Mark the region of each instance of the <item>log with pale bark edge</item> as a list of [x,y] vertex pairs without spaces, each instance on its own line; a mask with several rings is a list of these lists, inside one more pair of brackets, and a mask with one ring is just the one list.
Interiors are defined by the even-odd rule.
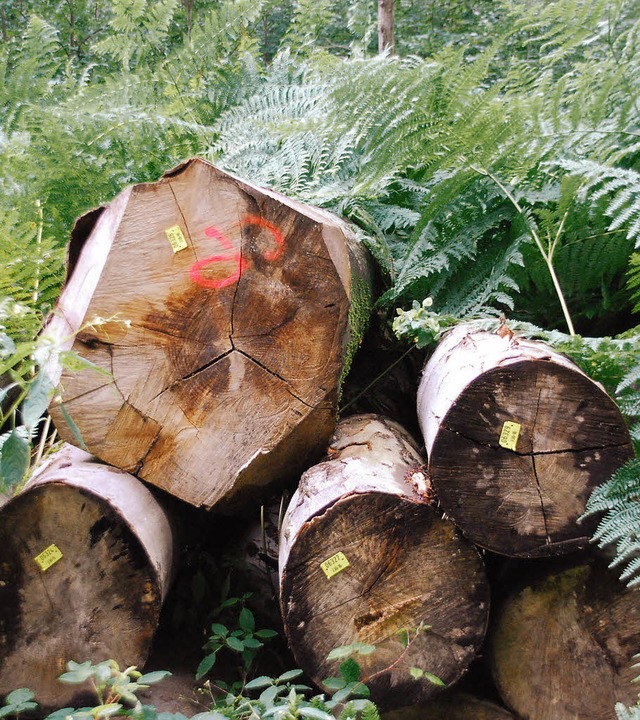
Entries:
[[[417,681],[410,676],[409,667],[418,667],[451,685],[464,673],[483,640],[488,616],[489,592],[483,563],[476,549],[462,537],[452,523],[445,520],[424,500],[425,478],[422,469],[423,460],[410,436],[396,423],[377,415],[356,415],[339,422],[328,452],[330,459],[306,471],[286,513],[281,530],[279,560],[281,608],[288,640],[298,663],[317,684],[338,673],[339,661],[326,661],[331,649],[359,641],[377,646],[373,654],[356,657],[374,699],[384,707],[397,707],[424,701],[440,689],[425,678]],[[411,633],[423,623],[433,629],[419,633],[406,650],[401,639],[403,629]]]
[[146,487],[133,476],[97,461],[93,456],[69,445],[65,445],[45,462],[21,493],[11,499],[0,511],[0,696],[22,686],[33,690],[39,703],[46,707],[70,705],[79,687],[56,681],[69,660],[98,662],[111,658],[123,667],[145,664],[172,573],[174,550],[173,531],[165,511]]
[[380,720],[515,720],[513,715],[504,708],[490,701],[465,693],[453,690],[432,701],[420,706],[401,709],[383,713]]
[[[430,477],[443,510],[473,542],[492,551],[515,557],[533,557],[560,554],[586,546],[597,521],[578,523],[591,491],[634,455],[630,434],[614,401],[572,362],[543,343],[471,330],[466,326],[460,326],[446,334],[425,367],[418,391],[418,414],[428,456]],[[510,428],[520,434],[509,437],[502,432]]]
[[600,560],[584,561],[567,567],[554,569],[514,590],[498,610],[488,638],[487,650],[496,686],[504,702],[521,720],[616,720],[615,702],[634,705],[637,698],[637,686],[631,682],[637,675],[637,668],[632,668],[633,656],[640,646],[640,595],[638,589],[628,589]]
[[253,491],[285,476],[295,477],[322,453],[335,424],[339,384],[368,313],[370,278],[367,255],[344,222],[327,212],[301,204],[228,175],[202,160],[194,159],[166,174],[159,182],[128,187],[105,208],[79,221],[69,248],[70,270],[63,293],[40,342],[43,354],[50,345],[69,348],[109,373],[111,378],[93,370],[60,370],[55,353],[45,369],[61,391],[49,410],[64,440],[78,445],[80,436],[90,452],[195,506],[237,509]]

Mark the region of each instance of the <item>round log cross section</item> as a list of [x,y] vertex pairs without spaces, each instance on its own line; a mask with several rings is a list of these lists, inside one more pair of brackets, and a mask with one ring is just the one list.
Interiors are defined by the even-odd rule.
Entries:
[[92,456],[69,445],[53,455],[19,495],[11,499],[0,511],[0,696],[20,687],[30,687],[43,707],[63,707],[72,703],[80,687],[61,683],[56,680],[69,662],[116,660],[122,667],[143,665],[148,655],[172,571],[174,537],[166,514],[143,483],[128,474],[98,462]]
[[633,705],[637,699],[638,689],[632,682],[639,672],[632,665],[640,643],[640,590],[624,587],[615,574],[606,570],[602,561],[581,564],[548,572],[514,591],[498,611],[487,650],[496,686],[504,702],[523,720],[612,720],[616,717],[615,704]]
[[95,367],[78,372],[65,355],[55,355],[47,369],[63,403],[49,407],[62,438],[77,445],[80,437],[90,453],[196,506],[240,505],[259,487],[300,473],[310,458],[320,457],[334,427],[339,386],[351,348],[357,347],[357,327],[367,315],[368,289],[366,255],[344,222],[324,211],[303,205],[229,175],[196,158],[166,174],[160,181],[126,188],[107,208],[80,219],[71,241],[69,278],[40,345],[46,350],[48,341],[72,350]]
[[468,667],[483,639],[488,616],[488,586],[482,561],[474,547],[463,539],[453,524],[441,518],[422,496],[425,489],[422,460],[409,436],[398,425],[376,415],[352,416],[339,423],[329,450],[331,458],[306,472],[283,520],[280,555],[281,601],[286,633],[298,663],[318,685],[338,672],[339,660],[327,660],[333,648],[359,643],[376,647],[372,654],[355,656],[374,699],[384,707],[408,706],[433,696],[440,688],[423,675],[417,680],[411,675],[411,668],[427,671],[447,684],[455,682]]
[[596,522],[577,524],[592,490],[634,455],[630,435],[619,410],[611,398],[571,361],[542,343],[472,331],[462,325],[446,335],[425,367],[418,393],[418,413],[429,461],[429,474],[442,508],[472,542],[495,552],[514,557],[536,557],[561,554],[586,545]]

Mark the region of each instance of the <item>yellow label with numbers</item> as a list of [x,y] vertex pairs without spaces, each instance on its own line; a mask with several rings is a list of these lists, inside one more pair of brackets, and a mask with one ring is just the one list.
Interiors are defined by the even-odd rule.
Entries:
[[61,559],[64,556],[56,544],[52,544],[44,550],[38,555],[34,559],[40,568],[42,572],[44,572]]
[[165,230],[165,233],[175,254],[179,251],[188,247],[188,244],[180,227],[177,225]]
[[329,580],[331,578],[349,566],[350,564],[343,552],[339,552],[334,555],[319,565]]
[[499,440],[499,446],[515,451],[516,449],[521,429],[521,425],[518,423],[505,420]]

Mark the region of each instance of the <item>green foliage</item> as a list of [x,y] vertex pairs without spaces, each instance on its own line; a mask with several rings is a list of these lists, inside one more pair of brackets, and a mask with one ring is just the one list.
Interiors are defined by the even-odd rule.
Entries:
[[615,557],[611,564],[612,567],[623,566],[621,579],[631,586],[640,586],[640,535],[638,531],[640,527],[640,459],[635,459],[630,461],[616,472],[611,479],[599,486],[592,494],[587,504],[585,516],[604,513],[593,539],[601,548],[614,547]]
[[[96,720],[121,714],[125,704],[134,708],[134,715],[142,716],[142,706],[136,694],[140,689],[144,689],[170,675],[168,671],[159,671],[143,674],[132,666],[121,671],[115,660],[108,660],[94,665],[89,660],[79,664],[70,660],[67,665],[67,671],[60,676],[59,680],[64,683],[81,685],[88,684],[95,693],[99,704],[92,708],[85,708],[81,710],[74,710],[67,708],[65,717],[92,717]],[[49,719],[54,720],[50,714]]]
[[628,279],[627,286],[631,293],[632,300],[634,303],[634,312],[640,312],[640,253],[634,253],[630,259]]
[[24,687],[11,692],[5,697],[4,704],[0,709],[0,718],[12,715],[18,718],[21,713],[28,712],[37,708],[37,704],[34,700],[34,693]]
[[617,720],[640,720],[640,705],[635,706],[631,707],[626,707],[621,703],[616,703],[615,709]]
[[[263,640],[269,639],[278,635],[275,631],[267,629],[256,629],[254,616],[251,610],[244,605],[239,612],[236,629],[231,629],[220,623],[212,623],[209,637],[205,647],[207,653],[199,665],[196,674],[196,679],[200,679],[209,673],[216,662],[218,654],[221,649],[229,650],[240,655],[243,661],[245,676],[249,670],[259,650],[264,645]],[[247,594],[240,598],[228,598],[221,604],[221,610],[245,601],[251,595]]]
[[209,637],[204,647],[206,654],[196,670],[196,679],[202,679],[211,671],[217,660],[219,652],[223,650],[238,655],[242,661],[242,677],[246,678],[259,651],[264,645],[264,641],[274,637],[278,634],[274,630],[266,629],[256,629],[256,621],[253,613],[245,604],[252,594],[248,592],[238,596],[230,596],[230,583],[231,577],[229,573],[222,584],[220,601],[217,607],[212,611],[212,616],[218,621],[211,624]]

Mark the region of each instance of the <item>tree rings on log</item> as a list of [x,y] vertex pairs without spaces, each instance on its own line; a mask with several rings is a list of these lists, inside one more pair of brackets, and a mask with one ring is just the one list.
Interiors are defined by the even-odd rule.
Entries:
[[510,596],[499,611],[489,644],[490,661],[496,686],[504,702],[523,720],[613,720],[616,716],[614,708],[617,701],[632,706],[637,699],[638,687],[630,682],[639,674],[631,667],[640,644],[640,597],[638,589],[626,589],[613,573],[593,562],[551,572],[536,582],[531,582]]
[[495,552],[516,557],[549,556],[586,546],[596,522],[577,524],[592,490],[634,455],[630,436],[620,412],[613,400],[566,357],[537,342],[472,331],[462,325],[446,335],[425,367],[418,393],[418,413],[429,461],[430,476],[441,507],[471,541]]
[[320,457],[333,430],[340,382],[368,315],[370,291],[365,252],[346,225],[335,216],[239,180],[196,158],[167,173],[160,181],[126,188],[109,206],[78,221],[69,250],[70,266],[66,286],[42,339],[43,353],[49,342],[71,349],[99,370],[79,370],[72,366],[49,364],[48,371],[56,385],[60,380],[59,400],[49,410],[63,439],[78,445],[80,437],[89,451],[104,461],[125,470],[195,506],[236,505],[239,498],[286,476],[298,476],[310,457]]
[[[305,472],[289,506],[282,525],[279,564],[282,609],[286,633],[297,662],[318,685],[338,672],[340,661],[327,661],[330,650],[358,642],[375,646],[373,653],[356,657],[373,698],[384,707],[400,707],[430,699],[440,689],[424,676],[416,681],[409,671],[413,667],[433,674],[449,686],[464,673],[483,640],[488,616],[489,592],[483,563],[476,549],[462,537],[454,527],[425,502],[425,478],[423,461],[412,439],[400,426],[377,415],[358,415],[339,422],[329,449],[329,459]],[[408,634],[409,644],[405,646],[403,635]]]
[[172,529],[163,510],[145,486],[133,476],[103,464],[82,450],[66,445],[48,460],[20,494],[11,499],[0,511],[0,696],[20,687],[30,687],[43,707],[70,705],[79,688],[56,681],[70,659],[77,662],[115,660],[123,667],[145,664],[172,571],[173,545]]

